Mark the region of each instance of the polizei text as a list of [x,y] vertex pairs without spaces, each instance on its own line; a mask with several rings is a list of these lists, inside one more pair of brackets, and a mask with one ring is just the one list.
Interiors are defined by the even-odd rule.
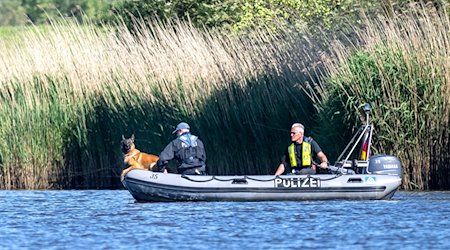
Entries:
[[275,187],[280,188],[316,188],[321,187],[321,181],[320,179],[310,178],[290,178],[286,179],[278,178],[274,180],[274,183]]

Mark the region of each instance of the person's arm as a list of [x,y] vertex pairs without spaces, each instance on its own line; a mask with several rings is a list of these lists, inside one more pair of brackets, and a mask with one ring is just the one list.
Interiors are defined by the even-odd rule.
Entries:
[[201,155],[200,160],[203,161],[204,167],[204,174],[208,175],[208,167],[206,163],[206,150],[205,150],[203,142],[199,139],[198,140],[198,147],[200,148],[201,152],[200,151]]
[[286,151],[281,160],[281,162],[277,169],[275,173],[275,177],[276,176],[282,175],[285,172],[286,168],[286,157],[287,151]]
[[313,147],[314,152],[320,160],[321,161],[319,165],[320,168],[324,169],[328,168],[329,163],[327,158],[326,156],[321,149],[317,142],[315,141],[310,137],[311,143],[311,144]]
[[202,159],[205,163],[206,161],[206,152],[203,142],[200,140],[198,140],[199,144],[197,145],[201,148],[202,152]]
[[285,167],[283,163],[281,163],[278,167],[277,171],[275,172],[275,176],[278,176],[284,173],[285,171]]
[[174,158],[173,142],[172,142],[168,144],[160,154],[159,156],[159,160],[157,162],[158,170],[162,172],[165,172],[166,164],[167,166],[168,162]]
[[321,151],[318,153],[317,154],[318,158],[322,161],[321,162],[319,165],[320,168],[324,169],[328,168],[329,163],[327,158],[325,154]]

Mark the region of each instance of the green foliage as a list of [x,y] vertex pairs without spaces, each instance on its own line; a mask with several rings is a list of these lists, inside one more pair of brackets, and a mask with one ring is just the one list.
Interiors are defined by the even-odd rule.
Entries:
[[86,16],[91,19],[96,20],[102,18],[108,10],[108,8],[111,4],[112,0],[79,0],[75,1],[69,0],[20,0],[22,1],[14,0],[2,0],[0,3],[0,26],[9,25],[23,25],[30,22],[34,24],[46,24],[49,20],[61,17],[68,18],[75,18],[79,20]]
[[12,26],[2,26],[4,27],[0,27],[0,36],[5,41],[15,37],[18,34],[16,33],[21,31],[18,27]]
[[[213,0],[204,0],[200,1],[188,0],[167,1],[163,0],[155,1],[135,1],[123,0],[113,4],[114,14],[109,19],[115,18],[118,14],[124,21],[128,27],[132,27],[135,23],[134,19],[139,18],[149,19],[172,20],[176,18],[185,19],[190,19],[195,26],[200,27],[204,26],[209,27],[222,27],[229,28],[235,31],[246,31],[257,28],[265,28],[271,30],[279,30],[287,26],[293,26],[300,30],[312,27],[316,29],[337,25],[336,20],[342,20],[351,15],[355,15],[363,6],[355,5],[354,1],[346,0],[339,1],[325,0],[304,1],[288,0],[271,0],[267,1],[257,0],[246,1],[238,0],[227,0],[223,1]],[[365,7],[371,6],[371,1],[362,1]]]
[[22,6],[21,5],[19,1],[15,0],[3,0],[1,1],[0,2],[0,26],[21,25],[25,24],[27,20],[26,19],[26,14],[25,16],[26,11],[24,7]]
[[346,8],[350,2],[343,3],[327,0],[302,1],[288,0],[268,0],[270,1],[255,0],[251,1],[246,1],[240,8],[241,12],[239,21],[233,25],[233,29],[246,29],[264,26],[273,29],[280,25],[284,26],[289,25],[294,26],[302,30],[306,29],[309,25],[318,26],[330,26],[330,18],[334,13],[333,11],[344,4]]
[[119,16],[124,20],[128,27],[132,27],[136,20],[140,18],[151,20],[157,19],[166,21],[176,19],[191,20],[194,25],[199,26],[214,27],[230,25],[237,21],[235,14],[238,7],[238,0],[228,0],[224,1],[220,0],[179,0],[171,1],[161,0],[153,1],[155,0],[136,1],[122,0],[112,5],[113,13],[109,18],[113,19]]
[[[264,28],[273,31],[279,31],[288,27],[301,30],[309,29],[316,32],[325,29],[347,29],[346,24],[361,25],[359,15],[363,10],[372,15],[382,14],[384,12],[393,13],[394,11],[407,12],[412,1],[405,1],[401,0],[393,1],[362,0],[358,1],[344,0],[315,0],[309,1],[287,0],[252,0],[248,1],[238,0],[176,0],[172,1],[162,0],[79,0],[75,1],[69,0],[23,0],[19,1],[9,0],[0,1],[0,25],[22,25],[29,21],[35,24],[43,24],[57,17],[76,18],[79,22],[83,17],[83,13],[91,20],[97,23],[104,22],[116,22],[119,17],[130,29],[136,24],[135,19],[172,21],[176,19],[189,20],[197,27],[220,28],[225,28],[241,33],[246,33],[255,28]],[[423,1],[429,2],[437,6],[448,8],[444,0]],[[346,34],[353,30],[345,30]]]

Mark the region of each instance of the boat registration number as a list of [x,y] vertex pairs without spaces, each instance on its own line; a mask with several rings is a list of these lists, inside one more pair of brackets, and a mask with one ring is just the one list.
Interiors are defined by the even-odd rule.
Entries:
[[274,180],[274,184],[276,188],[314,188],[321,187],[321,181],[320,179],[310,178],[290,178],[286,179],[278,178]]

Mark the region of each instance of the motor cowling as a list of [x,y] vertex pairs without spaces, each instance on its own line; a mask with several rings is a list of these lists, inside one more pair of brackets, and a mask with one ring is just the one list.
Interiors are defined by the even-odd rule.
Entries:
[[368,171],[369,173],[376,174],[385,174],[402,176],[401,162],[400,161],[397,157],[390,155],[376,155],[369,158]]

